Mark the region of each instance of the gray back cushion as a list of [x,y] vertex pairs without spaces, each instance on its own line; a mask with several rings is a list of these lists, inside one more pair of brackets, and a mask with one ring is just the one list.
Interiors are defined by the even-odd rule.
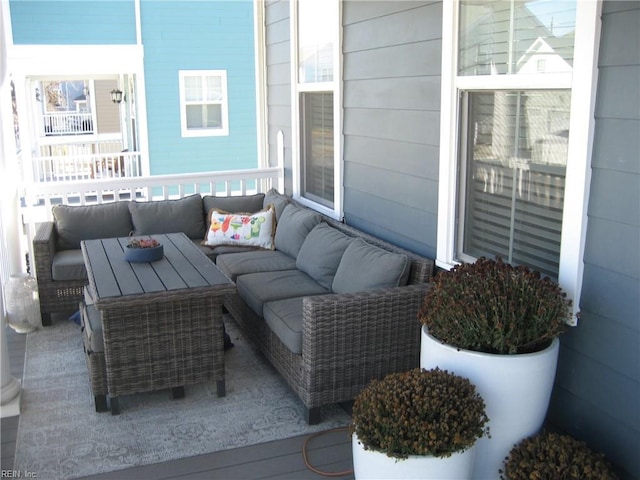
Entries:
[[58,236],[57,247],[60,250],[79,249],[81,240],[128,236],[133,229],[128,207],[129,201],[124,201],[97,205],[81,206],[55,205],[52,210]]
[[367,243],[360,239],[354,239],[344,252],[332,284],[332,290],[336,293],[352,293],[376,289],[406,285],[408,278],[410,266],[409,258],[403,254],[389,252],[380,248]]
[[285,207],[286,207],[290,200],[288,196],[279,193],[276,189],[272,188],[265,195],[263,203],[263,208],[266,208],[268,205],[273,204],[276,212],[276,222],[279,220]]
[[202,199],[205,215],[208,215],[209,211],[213,208],[219,211],[222,211],[230,213],[254,213],[263,209],[263,203],[265,196],[264,192],[252,195],[220,197],[207,195],[202,197]]
[[135,235],[144,235],[183,232],[190,238],[204,239],[205,226],[201,196],[196,194],[177,200],[167,200],[143,202],[133,202],[129,204]]
[[314,227],[320,223],[320,216],[309,209],[299,207],[293,204],[288,204],[284,209],[276,227],[276,232],[274,240],[276,249],[281,251],[294,258],[296,258],[301,247],[308,234]]
[[352,239],[323,222],[321,222],[308,234],[300,249],[296,262],[296,267],[300,270],[306,273],[324,287],[328,289],[332,289],[332,285],[338,266],[345,251]]

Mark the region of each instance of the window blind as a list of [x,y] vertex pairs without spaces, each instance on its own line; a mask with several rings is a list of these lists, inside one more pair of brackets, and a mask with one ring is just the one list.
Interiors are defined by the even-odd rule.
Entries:
[[333,92],[303,92],[301,96],[301,115],[302,139],[301,150],[303,174],[301,178],[303,182],[302,188],[304,196],[329,207],[333,207],[334,189],[334,141]]
[[566,170],[569,91],[521,91],[467,93],[469,121],[466,127],[467,152],[463,231],[462,254],[474,257],[485,256],[491,258],[498,255],[510,263],[527,265],[555,279],[558,273]]

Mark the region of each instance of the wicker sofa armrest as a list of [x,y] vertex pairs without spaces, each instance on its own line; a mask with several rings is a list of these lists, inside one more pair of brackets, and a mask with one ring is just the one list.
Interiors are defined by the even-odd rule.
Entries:
[[57,233],[54,222],[49,221],[40,224],[33,239],[33,247],[35,268],[38,281],[52,281],[52,265],[54,256],[56,252]]
[[333,371],[336,375],[360,380],[351,383],[367,382],[372,378],[378,378],[391,372],[407,370],[419,366],[420,326],[417,315],[430,284],[418,284],[352,294],[334,294],[308,297],[303,300],[303,361],[309,373]]

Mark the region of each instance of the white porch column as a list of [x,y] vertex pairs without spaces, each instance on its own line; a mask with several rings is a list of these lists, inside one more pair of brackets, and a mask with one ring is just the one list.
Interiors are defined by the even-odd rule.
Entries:
[[[4,284],[10,275],[16,255],[20,256],[15,250],[17,235],[16,229],[4,224],[6,211],[14,212],[7,217],[14,220],[18,206],[14,201],[13,205],[7,203],[7,199],[11,196],[15,197],[15,184],[12,185],[7,175],[8,149],[6,139],[11,137],[5,134],[5,130],[13,126],[12,106],[7,107],[8,102],[2,101],[0,111],[0,173],[3,179],[3,183],[10,183],[2,186],[3,197],[0,201],[0,207],[2,215],[0,215],[0,282],[2,286],[2,291],[0,295],[0,347],[1,353],[0,362],[0,417],[14,416],[20,413],[19,405],[21,388],[20,384],[11,374],[11,368],[9,362],[8,345],[6,335],[6,319],[4,303]],[[3,100],[9,98],[10,90],[7,86],[8,71],[7,64],[7,44],[12,45],[12,39],[10,33],[7,6],[8,2],[0,2],[0,94]],[[7,242],[6,233],[14,233],[15,239],[11,242]],[[14,247],[10,252],[7,247]]]
[[[6,336],[6,318],[3,312],[1,323],[0,321],[1,353],[0,366],[1,370],[0,383],[1,383],[0,396],[0,417],[2,418],[19,415],[20,413],[20,401],[21,385],[19,381],[11,375],[11,369],[9,361],[7,337]],[[0,296],[0,305],[4,312],[4,305],[2,305],[2,296]]]

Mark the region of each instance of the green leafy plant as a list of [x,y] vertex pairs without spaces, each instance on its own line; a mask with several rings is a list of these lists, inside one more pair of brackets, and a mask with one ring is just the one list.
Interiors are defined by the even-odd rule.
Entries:
[[507,354],[528,353],[538,351],[547,347],[553,339],[562,333],[571,314],[571,302],[555,282],[524,266],[512,266],[499,259],[494,260],[480,258],[474,263],[456,265],[451,271],[440,271],[432,282],[432,286],[426,295],[419,316],[420,322],[427,327],[429,334],[441,341],[458,348],[488,353]]
[[580,480],[615,480],[617,477],[603,454],[594,452],[583,442],[577,440],[571,436],[554,433],[543,432],[539,434],[524,440],[514,446],[509,455],[505,460],[504,469],[500,471],[502,480],[518,480],[541,479],[567,480],[571,479]]
[[385,453],[390,457],[403,459],[411,455],[429,455],[446,458],[453,453],[463,451],[473,446],[477,439],[488,433],[484,401],[470,381],[443,370],[422,370],[417,368],[411,371],[387,375],[381,380],[374,380],[358,394],[354,401],[351,430],[366,449]]

